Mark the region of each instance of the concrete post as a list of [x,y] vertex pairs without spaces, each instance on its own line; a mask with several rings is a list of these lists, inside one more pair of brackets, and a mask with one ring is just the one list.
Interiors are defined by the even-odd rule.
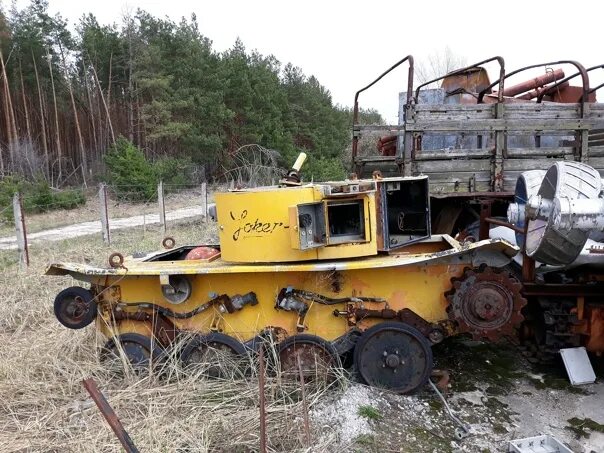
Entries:
[[19,255],[19,262],[21,267],[25,268],[29,266],[29,256],[26,230],[22,207],[22,201],[21,194],[18,192],[14,194],[13,201],[13,209],[16,233]]
[[110,231],[108,210],[107,199],[107,191],[105,183],[101,183],[99,187],[100,212],[101,216],[101,227],[103,240],[107,245],[111,245]]

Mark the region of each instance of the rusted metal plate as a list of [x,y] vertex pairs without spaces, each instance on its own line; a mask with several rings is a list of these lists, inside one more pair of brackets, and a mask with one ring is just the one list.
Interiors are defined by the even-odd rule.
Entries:
[[[553,98],[553,102],[562,103],[575,103],[580,101],[583,95],[583,91],[582,87],[572,86],[568,86],[558,90],[554,91]],[[591,103],[596,102],[596,93],[594,92],[588,95],[587,102]]]
[[474,67],[452,75],[448,75],[442,80],[441,87],[444,90],[449,93],[455,90],[462,89],[469,92],[478,92],[484,89],[491,83],[487,71],[481,67]]

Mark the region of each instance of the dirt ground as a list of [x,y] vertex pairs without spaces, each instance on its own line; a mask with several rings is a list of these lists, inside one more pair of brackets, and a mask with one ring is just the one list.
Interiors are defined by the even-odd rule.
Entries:
[[[554,436],[577,453],[604,451],[604,385],[601,380],[591,385],[576,387],[570,385],[562,367],[540,368],[528,363],[517,350],[507,345],[493,345],[461,339],[450,339],[434,348],[436,367],[451,371],[451,380],[446,399],[455,415],[470,428],[470,435],[461,441],[455,438],[454,431],[457,426],[446,414],[441,402],[428,386],[418,395],[402,396],[353,384],[331,401],[319,403],[312,413],[317,423],[323,422],[323,435],[331,435],[334,428],[342,445],[348,445],[351,451],[366,452],[505,452],[509,440],[546,434]],[[373,412],[366,407],[375,408]]]
[[[3,296],[0,306],[0,444],[1,452],[51,451],[117,451],[119,444],[80,385],[81,378],[93,376],[113,405],[140,451],[217,452],[249,452],[259,450],[258,385],[257,376],[221,381],[181,375],[176,371],[166,374],[140,376],[109,371],[100,363],[98,350],[105,340],[97,335],[92,327],[73,332],[59,325],[52,312],[52,299],[59,290],[74,283],[70,278],[46,277],[42,275],[47,262],[65,260],[102,264],[113,250],[130,253],[157,249],[162,236],[155,226],[145,232],[125,230],[116,231],[111,249],[103,246],[100,240],[85,237],[31,246],[33,267],[26,271],[19,270],[14,251],[0,251],[0,292]],[[306,393],[310,416],[310,444],[304,434],[304,405],[298,388],[291,388],[277,378],[267,378],[269,452],[507,452],[507,440],[550,433],[577,452],[604,452],[604,384],[601,377],[594,385],[571,387],[562,368],[542,369],[529,364],[514,348],[453,339],[434,347],[435,367],[452,372],[447,398],[453,412],[470,427],[470,435],[461,441],[454,437],[455,426],[429,386],[418,395],[402,396],[357,384],[352,374],[344,370],[342,378],[327,386],[309,385]],[[179,244],[213,241],[216,226],[195,219],[172,225],[169,232]]]

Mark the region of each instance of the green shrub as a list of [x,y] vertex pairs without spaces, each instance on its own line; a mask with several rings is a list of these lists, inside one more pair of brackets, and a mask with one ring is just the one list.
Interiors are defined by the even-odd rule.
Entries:
[[162,180],[166,186],[165,193],[186,185],[190,179],[187,170],[191,164],[188,160],[170,157],[166,157],[153,162],[147,160],[142,150],[121,136],[111,148],[105,157],[108,175],[108,181],[114,188],[119,198],[131,201],[146,201],[157,200],[157,184]]
[[147,201],[156,199],[157,194],[156,190],[158,178],[153,166],[145,157],[143,152],[137,147],[129,141],[121,136],[110,149],[105,158],[105,162],[107,167],[109,183],[114,186],[117,194],[119,198],[134,201]]
[[78,206],[85,204],[86,200],[84,193],[80,190],[74,190],[54,191],[45,180],[41,179],[31,182],[22,179],[16,176],[10,176],[3,178],[0,182],[0,212],[2,212],[2,218],[7,220],[13,218],[13,211],[12,209],[13,197],[16,192],[21,192],[22,198],[23,210],[27,213],[38,213],[58,209],[72,209]]
[[314,182],[335,181],[345,179],[347,175],[346,170],[340,158],[318,158],[310,155],[306,162],[303,166],[301,170],[304,181],[310,181],[312,177]]
[[77,207],[86,203],[86,198],[84,192],[81,190],[69,190],[67,191],[62,191],[54,194],[54,202],[57,209],[73,209]]
[[184,187],[191,184],[188,169],[190,168],[191,162],[184,159],[170,157],[166,157],[156,161],[153,165],[158,181],[163,181],[166,186],[165,193],[176,190],[180,187]]

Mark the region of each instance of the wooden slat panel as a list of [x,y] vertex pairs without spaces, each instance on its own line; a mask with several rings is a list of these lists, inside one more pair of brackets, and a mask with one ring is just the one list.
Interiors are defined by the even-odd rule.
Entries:
[[597,117],[601,118],[604,117],[604,103],[595,103],[593,104],[589,104],[588,112],[587,113],[586,117]]
[[441,149],[437,150],[420,150],[416,151],[414,160],[419,161],[442,160],[449,160],[456,159],[460,160],[467,159],[471,159],[490,158],[493,151],[492,149],[460,149],[448,150]]
[[392,125],[354,125],[353,129],[356,131],[360,131],[364,132],[369,131],[384,131],[393,132],[392,136],[393,135],[397,135],[393,133],[400,131],[404,131],[404,126]]
[[522,173],[522,171],[518,171],[508,170],[504,172],[504,182],[503,186],[505,191],[509,191],[514,192],[518,178]]
[[604,157],[604,146],[590,146],[589,149],[589,155],[590,159],[589,162],[591,162],[591,157]]
[[490,159],[461,159],[459,160],[447,160],[419,161],[414,162],[414,167],[415,171],[423,173],[431,173],[444,172],[448,173],[463,172],[467,172],[469,173],[483,171],[490,171]]
[[602,175],[604,172],[604,154],[603,156],[593,157],[591,155],[586,163],[591,166],[598,170]]
[[555,157],[562,157],[566,155],[574,155],[574,147],[558,147],[556,148],[508,148],[507,153],[507,157],[509,158],[518,157],[516,158],[548,157],[550,156]]
[[374,156],[370,156],[358,157],[354,160],[358,163],[377,162],[382,162],[386,163],[390,162],[394,164],[397,160],[396,156],[386,156],[376,155]]
[[432,112],[436,113],[453,112],[460,112],[458,113],[467,112],[471,113],[474,112],[480,114],[486,112],[494,115],[494,104],[417,104],[412,107],[410,111],[415,113]]
[[[467,175],[469,176],[463,180],[458,182],[450,180],[446,181],[435,178],[429,178],[430,190],[430,194],[436,194],[460,192],[468,192],[469,178],[473,175]],[[491,190],[490,185],[490,176],[487,180],[477,180],[476,183],[475,192],[487,192]]]
[[598,124],[595,120],[572,120],[562,119],[556,120],[552,119],[540,120],[534,119],[516,120],[495,119],[491,120],[459,121],[417,121],[412,123],[408,123],[406,129],[410,131],[495,131],[499,130],[506,131],[549,130],[564,130],[568,131],[582,129],[589,129]]
[[546,104],[528,103],[526,104],[506,104],[504,111],[504,118],[509,119],[580,119],[580,108],[578,104]]
[[508,137],[523,136],[534,136],[538,135],[542,136],[559,136],[566,137],[574,135],[574,130],[527,130],[523,131],[507,131],[506,134]]
[[[507,170],[514,171],[519,171],[521,172],[530,170],[543,169],[547,169],[551,167],[554,163],[559,161],[563,159],[557,158],[553,158],[549,159],[506,159],[504,162],[504,176]],[[568,160],[575,160],[573,159],[565,159]]]
[[414,112],[409,117],[410,121],[427,120],[466,120],[489,119],[494,119],[494,109],[486,110],[463,110],[461,111],[453,109],[445,109],[441,110],[435,109],[437,110],[422,110]]

